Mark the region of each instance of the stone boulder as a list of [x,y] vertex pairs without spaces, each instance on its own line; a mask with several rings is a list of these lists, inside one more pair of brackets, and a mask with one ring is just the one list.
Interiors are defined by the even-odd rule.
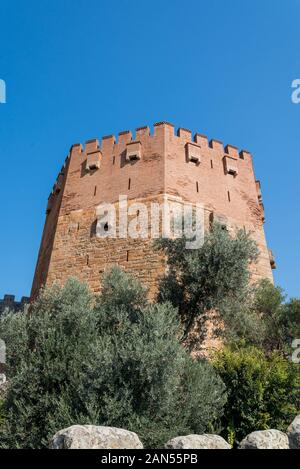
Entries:
[[8,391],[9,384],[7,380],[6,379],[5,374],[4,377],[0,375],[0,399],[5,399],[6,396]]
[[168,441],[165,445],[165,449],[231,449],[231,446],[221,437],[217,435],[209,434],[205,434],[201,435],[191,434],[193,435],[182,436],[176,437]]
[[293,449],[300,449],[300,415],[298,415],[293,421],[289,427],[288,428],[287,432],[289,440],[290,448]]
[[289,445],[288,436],[284,433],[280,431],[271,429],[272,430],[259,431],[255,431],[250,434],[245,438],[241,441],[239,448],[242,449],[289,449]]
[[6,375],[4,373],[0,373],[0,387],[4,385],[5,385],[6,381]]
[[74,425],[56,433],[49,444],[50,449],[142,449],[143,445],[135,433],[122,429],[111,427],[87,425]]

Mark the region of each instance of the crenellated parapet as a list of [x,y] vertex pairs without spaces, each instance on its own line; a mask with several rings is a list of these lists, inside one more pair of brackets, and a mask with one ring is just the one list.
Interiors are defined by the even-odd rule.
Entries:
[[[77,144],[72,146],[69,153],[65,159],[65,161],[58,175],[50,193],[48,197],[48,199],[46,212],[47,216],[51,211],[56,201],[64,186],[66,175],[68,163],[72,152],[72,148],[76,146]],[[80,143],[78,145],[81,147]]]
[[5,310],[14,311],[18,311],[23,309],[30,302],[30,298],[28,297],[23,296],[20,301],[16,301],[15,299],[15,295],[6,294],[3,298],[4,299],[0,299],[0,316]]
[[[212,186],[221,184],[225,187],[220,190],[229,202],[232,200],[232,188],[231,178],[241,181],[240,186],[235,185],[237,191],[244,190],[244,179],[255,179],[251,153],[231,144],[224,145],[222,141],[213,138],[209,140],[207,136],[198,132],[193,135],[190,129],[180,127],[176,129],[170,122],[162,121],[154,124],[152,130],[147,126],[138,127],[134,132],[127,130],[119,132],[117,136],[113,134],[87,140],[84,144],[78,143],[73,144],[49,196],[47,208],[47,214],[51,213],[54,207],[60,204],[67,177],[69,178],[68,210],[72,209],[71,196],[74,192],[70,188],[75,186],[76,198],[80,200],[80,193],[86,202],[90,188],[94,183],[93,196],[89,197],[88,205],[94,204],[92,197],[102,193],[104,199],[109,200],[110,196],[116,201],[118,189],[123,193],[130,187],[130,197],[141,197],[148,194],[169,192],[174,195],[189,199],[194,190],[187,190],[188,185],[193,184],[191,180],[197,178],[194,183],[198,193],[209,192],[205,187],[208,182]],[[259,187],[258,204],[258,209],[261,213],[261,220],[264,221],[264,209]],[[108,193],[106,189],[109,184],[116,187]],[[67,176],[70,163],[72,177]],[[210,199],[211,195],[207,194],[207,203],[211,205]],[[228,178],[228,182],[222,179],[222,175]],[[78,201],[76,208],[81,205]]]
[[235,159],[239,159],[251,158],[251,153],[246,150],[239,150],[236,146],[229,144],[224,145],[222,141],[215,139],[208,140],[207,136],[197,132],[193,135],[191,130],[180,127],[176,130],[173,124],[163,121],[154,124],[152,134],[149,126],[138,127],[134,132],[127,130],[119,132],[117,136],[112,134],[104,136],[99,140],[98,139],[94,139],[86,141],[85,145],[79,144],[79,143],[72,145],[70,154],[77,154],[83,152],[90,154],[108,149],[112,149],[117,145],[124,146],[149,138],[149,139],[159,137],[164,133],[175,138],[176,138],[184,143],[192,143],[197,145],[202,148],[209,148],[220,151],[229,157]]

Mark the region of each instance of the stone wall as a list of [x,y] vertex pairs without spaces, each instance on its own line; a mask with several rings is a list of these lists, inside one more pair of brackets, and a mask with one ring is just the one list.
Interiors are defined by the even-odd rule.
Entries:
[[0,315],[7,309],[14,311],[17,311],[23,309],[25,305],[29,303],[30,299],[29,297],[22,297],[20,301],[15,301],[15,296],[13,295],[4,295],[4,299],[0,299]]

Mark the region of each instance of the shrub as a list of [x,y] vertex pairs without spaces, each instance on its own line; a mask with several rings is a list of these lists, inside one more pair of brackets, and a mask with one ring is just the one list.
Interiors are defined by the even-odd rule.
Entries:
[[1,398],[0,401],[0,428],[3,425],[5,417],[4,412],[4,402]]
[[299,337],[300,337],[300,299],[298,298],[292,298],[289,302],[285,304],[283,314],[283,318],[286,319],[286,323],[288,334],[292,339]]
[[291,299],[286,302],[286,298],[282,289],[273,285],[269,280],[263,279],[255,285],[253,300],[251,307],[251,314],[259,318],[260,326],[258,333],[253,336],[249,342],[262,347],[267,354],[275,350],[281,351],[287,354],[291,354],[291,344],[294,339],[300,338],[300,300],[295,298]]
[[7,372],[10,382],[5,408],[6,419],[0,431],[0,447],[40,448],[45,446],[56,431],[74,424],[111,425],[135,431],[140,435],[146,447],[160,446],[172,436],[194,432],[212,431],[221,414],[225,401],[224,385],[209,363],[193,361],[178,341],[178,320],[176,311],[169,303],[154,305],[147,303],[144,289],[118,268],[114,268],[104,280],[102,295],[97,298],[91,295],[86,287],[75,280],[70,280],[63,289],[56,286],[43,292],[30,311],[30,315],[22,313],[4,316],[0,323],[0,335],[7,343]]
[[234,350],[227,347],[216,354],[213,365],[227,387],[228,398],[222,420],[224,436],[238,442],[252,431],[273,428],[285,431],[288,425],[300,409],[300,386],[299,371],[297,366],[287,360],[277,352],[272,353],[269,357],[265,357],[264,351],[254,347],[247,347],[240,350]]

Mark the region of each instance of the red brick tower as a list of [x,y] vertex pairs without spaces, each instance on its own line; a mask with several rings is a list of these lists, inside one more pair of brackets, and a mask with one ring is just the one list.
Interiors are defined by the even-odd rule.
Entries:
[[225,223],[228,229],[243,228],[250,231],[260,250],[259,260],[253,271],[253,278],[266,277],[273,281],[272,272],[274,261],[267,247],[264,230],[264,212],[259,182],[255,179],[251,154],[247,151],[240,151],[232,145],[223,146],[222,142],[215,140],[208,142],[207,137],[197,133],[193,139],[190,131],[180,128],[175,136],[173,125],[163,122],[154,125],[154,132],[152,136],[148,127],[137,128],[134,140],[130,131],[120,132],[117,142],[114,136],[103,137],[100,145],[97,139],[87,141],[84,148],[79,144],[73,145],[49,197],[45,225],[32,288],[32,297],[36,295],[42,284],[63,283],[72,276],[88,283],[93,291],[98,292],[101,287],[101,277],[106,268],[117,263],[133,274],[149,287],[151,297],[155,293],[158,277],[165,269],[164,260],[153,248],[151,239],[110,238],[99,239],[94,232],[97,221],[96,208],[102,201],[118,205],[120,194],[128,196],[128,204],[139,202],[147,204],[164,199],[176,200],[180,203],[203,203],[205,214],[205,225],[207,229],[212,218]]

